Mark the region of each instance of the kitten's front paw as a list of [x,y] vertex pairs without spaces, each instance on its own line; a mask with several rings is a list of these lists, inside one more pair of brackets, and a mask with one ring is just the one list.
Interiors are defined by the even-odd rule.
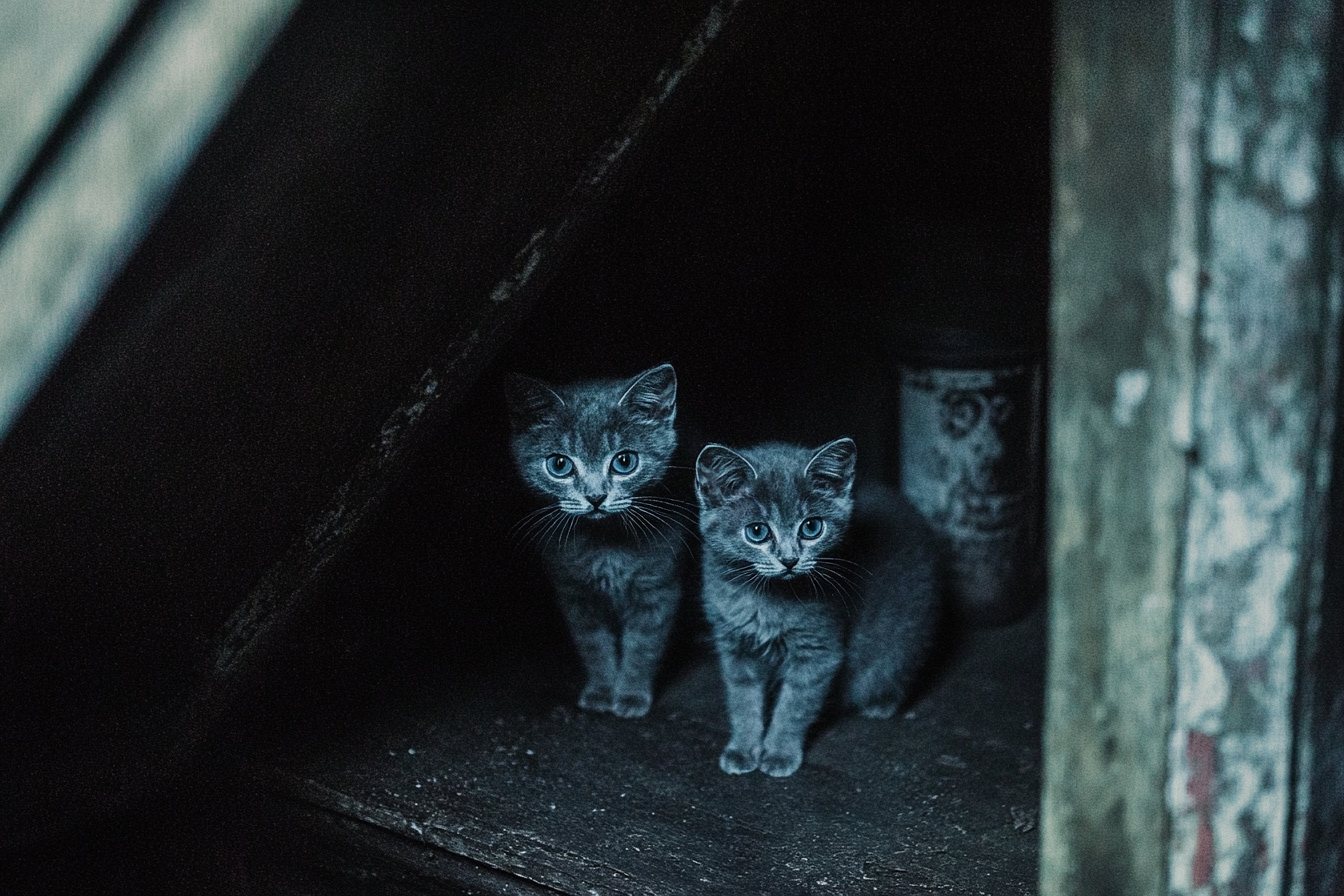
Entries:
[[761,771],[773,777],[784,777],[792,775],[801,765],[803,756],[800,748],[792,750],[776,751],[767,750],[761,757],[759,766]]
[[651,707],[652,697],[650,693],[627,693],[617,695],[611,710],[617,716],[623,718],[637,718],[645,716]]
[[613,711],[613,695],[610,686],[598,684],[590,684],[585,687],[578,700],[578,704],[582,709],[592,712],[608,713]]
[[719,760],[720,768],[725,772],[731,774],[744,774],[755,770],[758,766],[759,748],[748,750],[743,750],[730,744],[722,753]]

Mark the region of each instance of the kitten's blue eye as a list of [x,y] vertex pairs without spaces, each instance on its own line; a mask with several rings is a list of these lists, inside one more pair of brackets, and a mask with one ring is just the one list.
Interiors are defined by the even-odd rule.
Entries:
[[803,520],[799,527],[799,534],[803,539],[814,540],[820,537],[825,527],[824,521],[820,518],[814,517]]
[[621,451],[614,456],[611,462],[611,469],[614,473],[623,475],[631,473],[637,468],[639,460],[638,453],[631,451]]
[[564,455],[558,454],[554,454],[546,458],[545,463],[546,472],[553,477],[559,479],[568,478],[574,474],[574,465],[571,459]]
[[742,531],[746,540],[754,544],[758,544],[763,543],[769,539],[771,535],[770,528],[765,524],[761,522],[754,522],[746,525]]

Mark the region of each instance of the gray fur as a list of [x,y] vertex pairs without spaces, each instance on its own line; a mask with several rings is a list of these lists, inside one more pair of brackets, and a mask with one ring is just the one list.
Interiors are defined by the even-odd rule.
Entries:
[[[840,439],[814,450],[775,442],[739,451],[712,444],[704,447],[697,462],[696,483],[704,548],[703,597],[724,677],[731,734],[719,761],[723,771],[736,774],[759,769],[773,776],[791,775],[801,765],[805,738],[835,683],[846,706],[872,718],[889,718],[901,706],[930,649],[937,620],[936,553],[933,535],[920,515],[898,491],[877,483],[854,484],[856,449],[851,439]],[[754,544],[747,528],[757,522],[769,526],[769,539]],[[809,539],[808,520],[822,520],[821,533]]]
[[[675,499],[647,493],[663,480],[676,444],[675,422],[676,375],[671,365],[660,365],[629,380],[602,380],[555,387],[515,373],[506,383],[513,435],[510,448],[524,481],[548,502],[522,522],[524,536],[538,544],[588,678],[578,702],[585,709],[629,717],[643,716],[650,708],[655,678],[681,596],[682,565],[689,550],[682,530],[690,530],[691,511]],[[623,474],[619,458],[632,453],[638,457],[635,469]],[[566,458],[559,466],[562,477],[548,471],[548,458]]]

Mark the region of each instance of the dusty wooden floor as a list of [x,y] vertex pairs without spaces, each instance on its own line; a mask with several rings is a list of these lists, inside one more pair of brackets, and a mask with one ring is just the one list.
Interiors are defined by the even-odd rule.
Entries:
[[586,714],[572,706],[577,684],[571,668],[547,669],[522,659],[482,669],[444,667],[441,677],[383,682],[339,723],[314,723],[304,744],[275,745],[253,764],[251,810],[237,821],[238,861],[248,869],[240,892],[680,894],[899,893],[1022,894],[1035,892],[1043,655],[1041,613],[1011,627],[972,633],[946,657],[942,669],[904,716],[883,723],[855,718],[832,719],[815,735],[802,769],[790,779],[724,775],[715,764],[727,734],[716,668],[702,652],[676,670],[648,718],[630,721]]

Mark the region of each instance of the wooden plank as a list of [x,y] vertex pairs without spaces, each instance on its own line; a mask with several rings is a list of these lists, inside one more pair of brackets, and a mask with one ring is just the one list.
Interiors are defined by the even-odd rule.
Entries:
[[[445,408],[521,315],[565,240],[528,246],[531,235],[566,221],[576,229],[597,208],[574,209],[574,183],[603,159],[614,163],[588,198],[601,198],[636,146],[608,142],[633,112],[655,75],[713,3],[674,0],[658,4],[539,5],[525,23],[497,4],[303,5],[176,188],[169,204],[0,448],[0,567],[6,614],[0,633],[0,703],[9,722],[0,731],[0,751],[13,774],[1,799],[0,844],[25,843],[129,809],[188,774],[233,691],[223,674],[205,684],[217,655],[238,659],[224,628],[231,614],[291,543],[318,565],[340,538],[307,543],[342,482],[404,448],[415,393],[427,369],[462,378],[436,393]],[[523,246],[552,252],[505,302],[491,299]],[[341,516],[331,531],[350,532],[354,517]]]
[[53,0],[49,3],[0,3],[0,83],[7,86],[0,94],[0,208],[8,205],[14,189],[42,146],[130,17],[136,5],[134,0]]
[[18,210],[0,245],[0,388],[0,439],[5,433],[145,233],[194,154],[296,5],[298,0],[175,0],[163,4],[123,66],[116,71],[88,116]]
[[1206,101],[1202,129],[1206,180],[1195,204],[1204,233],[1193,419],[1197,459],[1191,469],[1175,646],[1176,688],[1170,746],[1172,831],[1170,892],[1279,894],[1291,883],[1291,808],[1299,650],[1319,600],[1339,334],[1338,286],[1325,280],[1338,249],[1326,247],[1325,158],[1341,146],[1327,142],[1324,99],[1335,6],[1318,0],[1273,4],[1248,0],[1210,12],[1212,50],[1207,68],[1181,74],[1204,80]]
[[[369,826],[355,838],[330,830],[328,843],[387,843],[403,838],[540,887],[581,894],[742,893],[877,893],[938,892],[1007,896],[1034,892],[1043,620],[1040,614],[1016,626],[978,634],[902,719],[878,722],[853,718],[831,719],[812,741],[804,767],[791,779],[723,775],[715,761],[727,733],[719,678],[714,660],[702,655],[681,667],[647,719],[633,722],[582,713],[572,706],[578,672],[567,663],[558,670],[540,654],[504,657],[491,651],[488,666],[442,669],[436,677],[393,678],[358,699],[345,694],[342,711],[354,724],[324,724],[330,713],[317,707],[308,739],[274,745],[257,768],[263,787],[287,799]],[[429,875],[436,864],[409,854],[400,868]],[[284,833],[270,861],[290,853]],[[366,712],[370,700],[383,709]]]
[[1048,510],[1051,535],[1050,653],[1042,824],[1042,894],[1150,894],[1164,891],[1166,750],[1171,682],[1170,648],[1188,451],[1189,356],[1195,304],[1171,300],[1169,281],[1186,283],[1196,276],[1180,235],[1172,229],[1172,193],[1194,160],[1174,153],[1172,121],[1173,15],[1164,4],[1105,5],[1064,1],[1056,5],[1052,352]]

